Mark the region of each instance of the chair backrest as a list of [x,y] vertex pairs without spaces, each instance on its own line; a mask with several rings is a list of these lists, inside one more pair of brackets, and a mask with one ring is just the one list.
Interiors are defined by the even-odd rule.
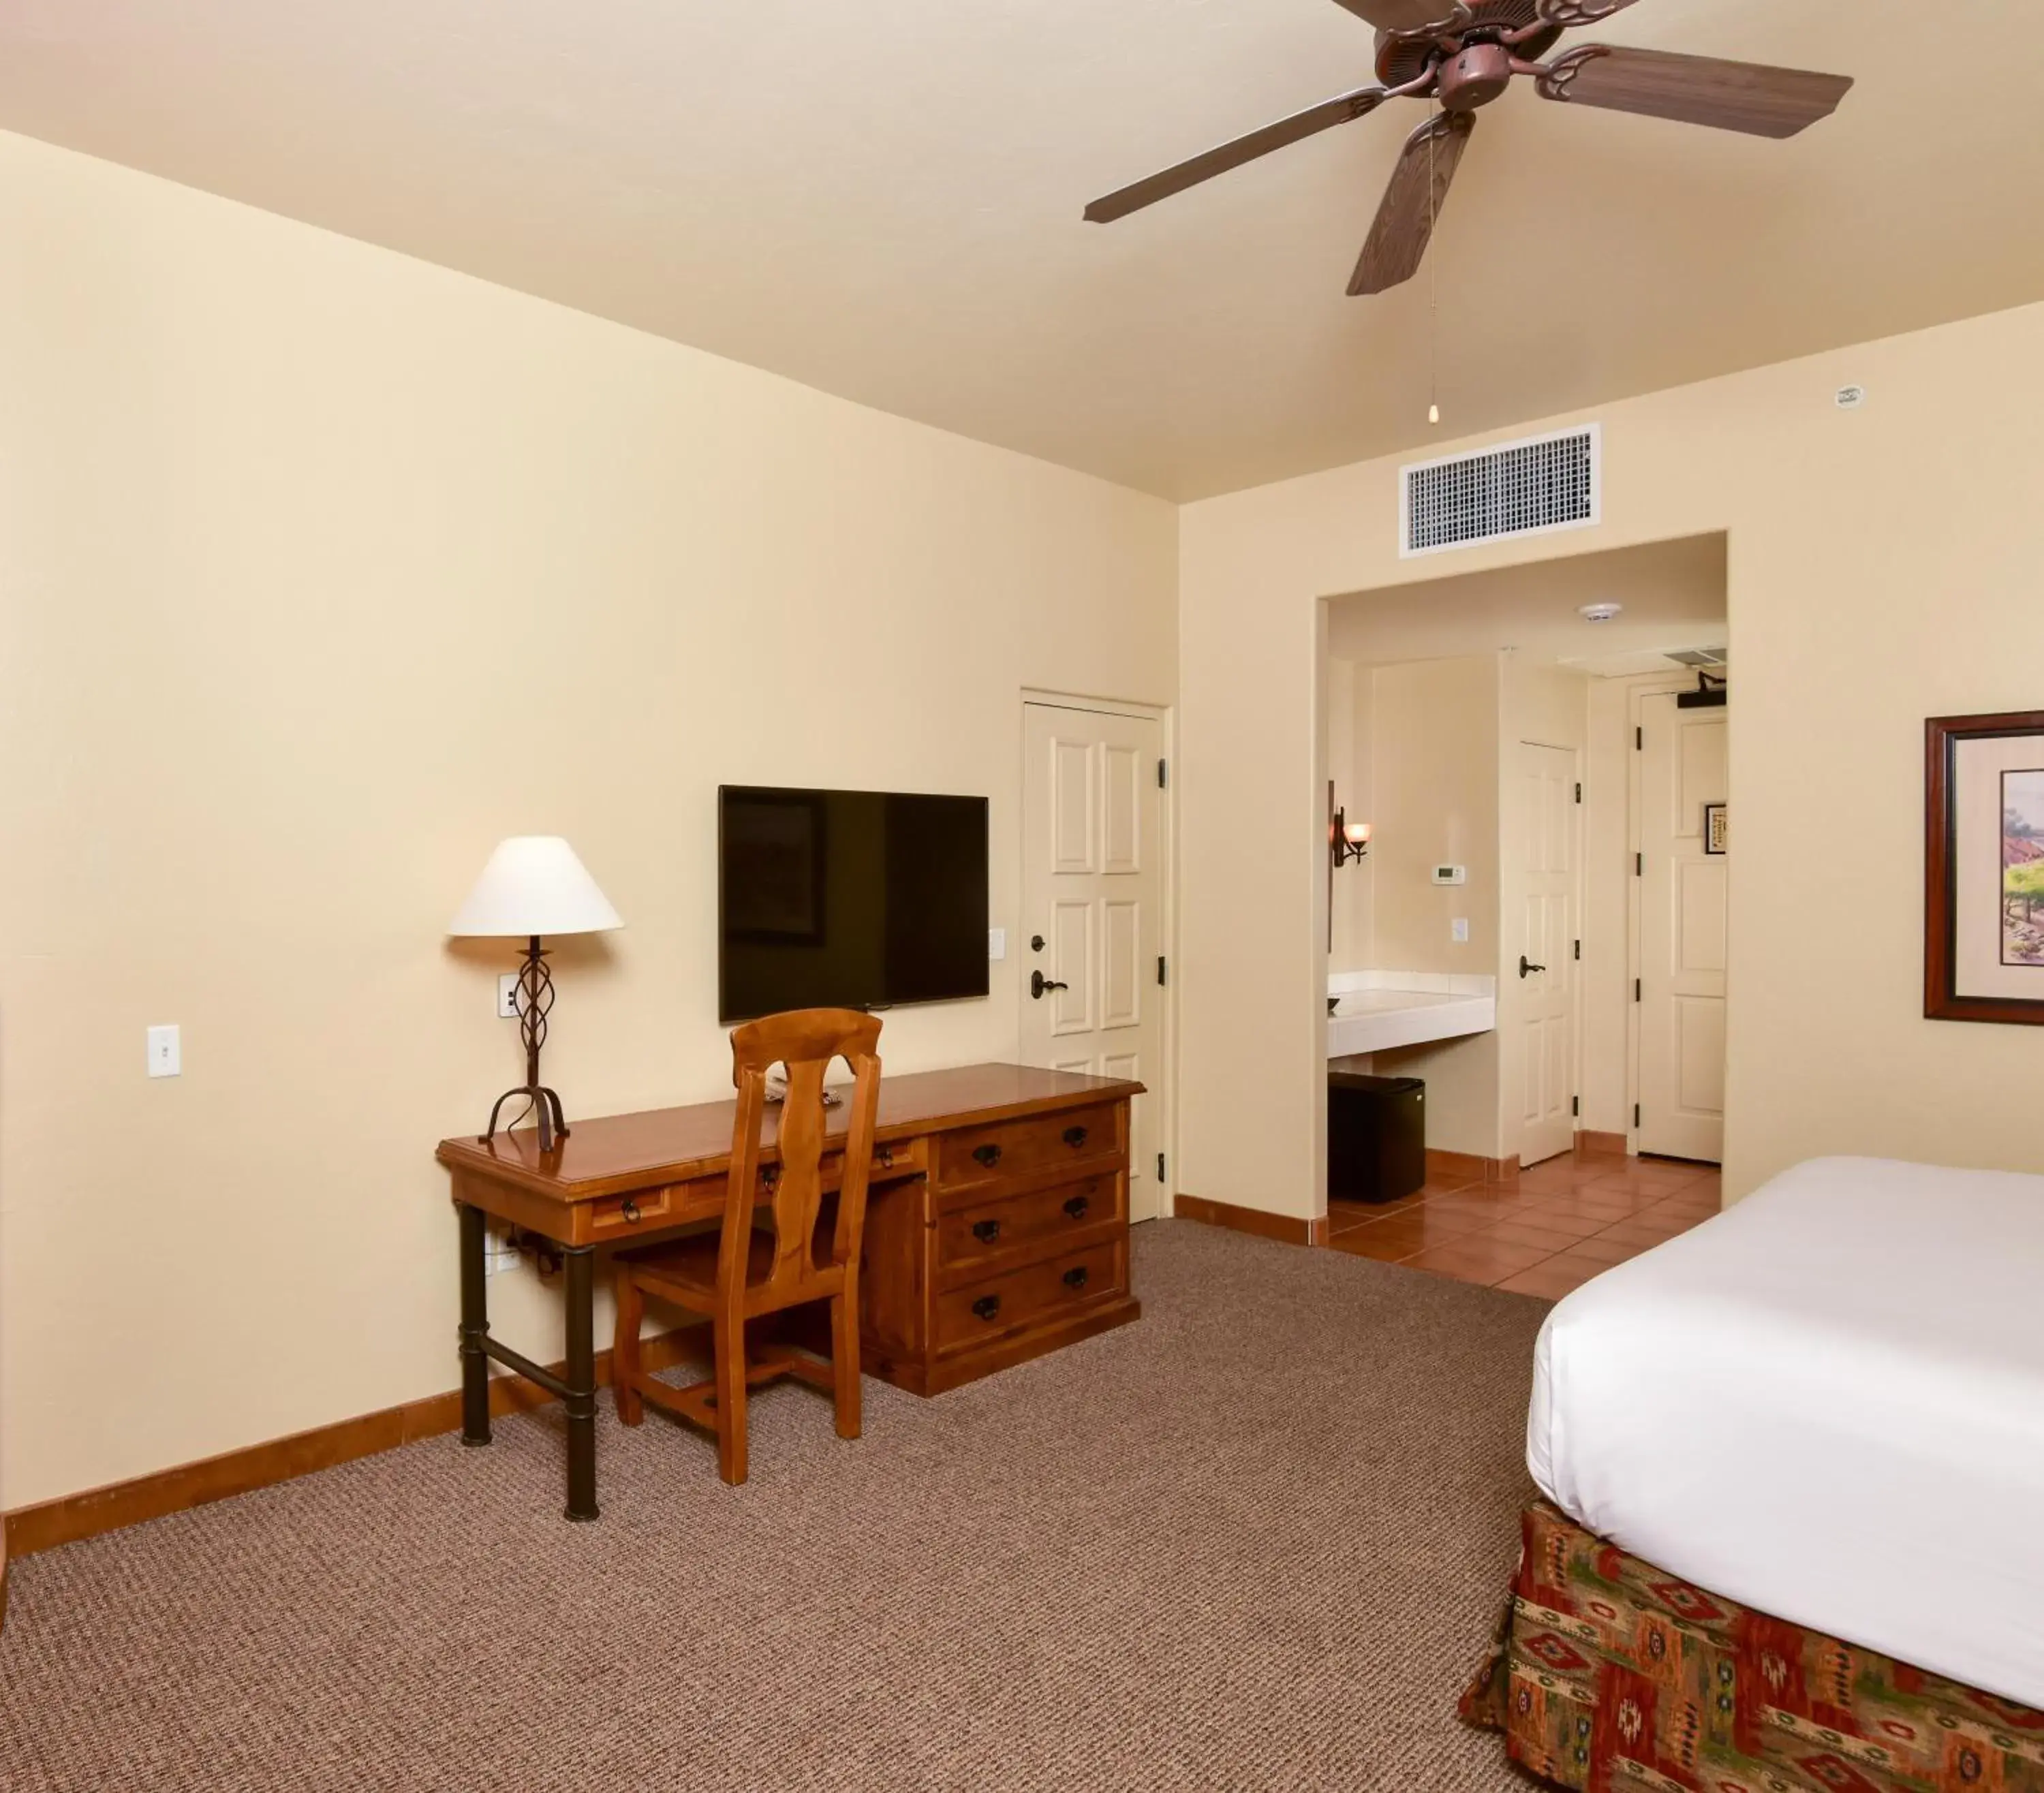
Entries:
[[823,1100],[825,1073],[836,1058],[844,1058],[856,1077],[849,1109],[830,1264],[855,1266],[859,1249],[875,1131],[881,1065],[875,1050],[882,1025],[879,1018],[852,1011],[821,1009],[782,1013],[740,1027],[731,1034],[738,1100],[718,1272],[719,1288],[727,1294],[746,1280],[755,1204],[762,1186],[759,1173],[767,1073],[776,1063],[786,1065],[788,1085],[778,1121],[778,1161],[767,1199],[774,1218],[776,1246],[770,1274],[755,1285],[795,1300],[824,1267],[813,1257],[813,1239],[827,1184],[823,1164],[827,1112]]

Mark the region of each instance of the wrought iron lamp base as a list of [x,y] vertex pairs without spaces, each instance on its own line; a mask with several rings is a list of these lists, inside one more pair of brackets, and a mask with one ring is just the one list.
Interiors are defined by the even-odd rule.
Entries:
[[570,1134],[558,1093],[549,1087],[527,1085],[504,1092],[493,1105],[487,1131],[479,1138],[479,1142],[487,1144],[498,1130],[498,1116],[505,1104],[523,1097],[529,1101],[537,1119],[541,1152],[551,1151],[556,1139],[565,1139]]
[[529,938],[527,954],[517,980],[517,1005],[521,1039],[526,1054],[525,1083],[499,1096],[492,1109],[486,1132],[478,1140],[486,1145],[498,1132],[499,1115],[506,1103],[521,1097],[528,1100],[536,1118],[541,1152],[548,1152],[570,1133],[558,1093],[540,1082],[540,1051],[547,1034],[547,1018],[554,1001],[553,985],[540,936]]

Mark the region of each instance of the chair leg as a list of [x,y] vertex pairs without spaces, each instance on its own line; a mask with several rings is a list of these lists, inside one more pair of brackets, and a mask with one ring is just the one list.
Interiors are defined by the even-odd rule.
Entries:
[[720,1314],[713,1320],[717,1437],[720,1476],[728,1484],[742,1484],[747,1479],[747,1388],[744,1324],[742,1315]]
[[644,1310],[644,1296],[626,1268],[620,1267],[615,1277],[617,1316],[612,1364],[613,1391],[618,1419],[624,1425],[634,1427],[644,1423],[644,1402],[637,1385],[640,1373],[640,1336]]
[[859,1332],[856,1289],[848,1286],[844,1292],[832,1299],[832,1369],[837,1435],[853,1440],[861,1436],[863,1414],[859,1359]]

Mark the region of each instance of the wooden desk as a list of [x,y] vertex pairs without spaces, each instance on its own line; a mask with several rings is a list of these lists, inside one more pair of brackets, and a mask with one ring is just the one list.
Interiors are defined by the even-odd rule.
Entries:
[[[882,1079],[860,1281],[863,1368],[920,1396],[935,1394],[1139,1317],[1128,1283],[1129,1101],[1143,1085],[1009,1065],[989,1064]],[[569,1136],[542,1154],[536,1131],[442,1140],[435,1155],[450,1171],[459,1218],[463,1442],[482,1446],[490,1441],[488,1363],[493,1358],[561,1398],[567,1411],[568,1518],[596,1519],[594,1257],[598,1248],[644,1240],[723,1215],[736,1106],[731,1100],[573,1123]],[[486,1215],[553,1240],[564,1255],[566,1373],[561,1377],[490,1336],[482,1260]],[[760,1174],[770,1179],[778,1162],[770,1114]]]

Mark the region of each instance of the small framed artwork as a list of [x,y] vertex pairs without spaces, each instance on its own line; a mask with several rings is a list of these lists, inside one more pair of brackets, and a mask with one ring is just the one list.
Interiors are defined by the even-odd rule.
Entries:
[[1926,977],[1925,1015],[1931,1019],[2044,1025],[2044,712],[1932,719],[1927,724]]
[[1723,855],[1727,852],[1727,805],[1723,803],[1715,803],[1704,805],[1704,845],[1706,854]]

